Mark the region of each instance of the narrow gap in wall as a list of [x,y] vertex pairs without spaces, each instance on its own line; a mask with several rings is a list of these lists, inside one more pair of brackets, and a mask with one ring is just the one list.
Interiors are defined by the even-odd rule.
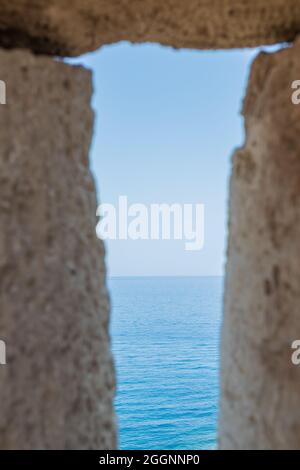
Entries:
[[[111,204],[117,212],[116,240],[106,240],[108,279],[112,302],[111,336],[116,364],[118,387],[116,399],[120,447],[126,449],[211,449],[216,447],[218,404],[219,341],[222,310],[222,297],[226,242],[228,183],[233,148],[243,143],[243,125],[240,113],[250,63],[258,50],[215,52],[179,51],[148,44],[136,46],[122,42],[75,60],[94,71],[94,89],[93,106],[97,114],[91,156],[100,202]],[[133,211],[127,222],[134,218],[132,214],[140,209],[150,224],[151,204],[178,204],[182,209],[184,204],[204,204],[204,244],[201,250],[186,250],[188,240],[119,239],[120,196],[126,197],[127,207]],[[139,226],[144,238],[146,228]]]

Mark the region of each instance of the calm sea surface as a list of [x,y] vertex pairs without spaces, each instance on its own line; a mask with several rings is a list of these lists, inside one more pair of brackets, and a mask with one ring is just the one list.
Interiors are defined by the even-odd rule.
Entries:
[[116,407],[119,423],[119,442],[121,449],[211,449],[216,447],[216,438],[218,398],[219,337],[221,317],[223,278],[219,277],[179,278],[115,278],[109,280],[113,309],[111,332],[117,372],[118,387],[116,399]]

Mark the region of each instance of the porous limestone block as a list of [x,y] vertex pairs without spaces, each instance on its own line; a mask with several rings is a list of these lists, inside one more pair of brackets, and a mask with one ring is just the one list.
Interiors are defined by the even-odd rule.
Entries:
[[291,104],[292,82],[300,79],[300,44],[298,40],[294,46],[272,54],[259,54],[252,67],[244,108],[246,135],[245,146],[234,153],[231,183],[228,260],[225,287],[225,308],[222,341],[220,443],[222,449],[300,449],[300,366],[293,365],[291,343],[300,337],[300,105]]
[[6,104],[0,106],[0,338],[6,342],[7,364],[0,366],[0,449],[95,449],[116,447],[113,407],[114,377],[108,334],[109,303],[105,282],[104,251],[102,243],[95,236],[96,214],[96,201],[94,183],[88,165],[88,156],[93,124],[93,115],[90,106],[92,88],[90,72],[80,67],[75,67],[24,51],[6,51],[0,50],[0,79],[6,82]]
[[35,51],[55,55],[78,55],[95,49],[102,45],[125,40],[136,42],[156,42],[178,48],[194,48],[199,49],[249,47],[293,40],[296,34],[300,32],[300,0],[85,0],[0,0],[0,45],[7,47],[27,47]]

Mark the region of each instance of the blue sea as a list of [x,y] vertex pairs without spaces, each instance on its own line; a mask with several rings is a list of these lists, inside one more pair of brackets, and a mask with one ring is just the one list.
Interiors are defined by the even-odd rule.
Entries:
[[221,321],[223,278],[219,277],[156,277],[142,278],[114,278],[109,280],[112,304],[111,332],[118,382],[115,404],[118,417],[119,431],[119,445],[121,449],[215,449],[216,443],[218,408],[218,398],[219,341]]

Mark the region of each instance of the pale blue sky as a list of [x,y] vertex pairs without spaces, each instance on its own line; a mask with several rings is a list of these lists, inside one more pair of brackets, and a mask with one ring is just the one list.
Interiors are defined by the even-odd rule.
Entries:
[[110,276],[169,275],[219,275],[223,273],[226,244],[226,216],[230,163],[233,149],[243,142],[243,129],[240,111],[250,64],[257,50],[241,50],[221,52],[179,51],[157,45],[132,45],[122,43],[102,48],[96,52],[75,60],[94,70],[94,89],[93,106],[96,112],[95,131],[91,154],[92,168],[97,182],[98,196],[102,202],[117,203],[119,195],[127,195],[129,203],[205,203],[205,243],[202,252],[185,252],[183,241],[106,241],[108,272]]

